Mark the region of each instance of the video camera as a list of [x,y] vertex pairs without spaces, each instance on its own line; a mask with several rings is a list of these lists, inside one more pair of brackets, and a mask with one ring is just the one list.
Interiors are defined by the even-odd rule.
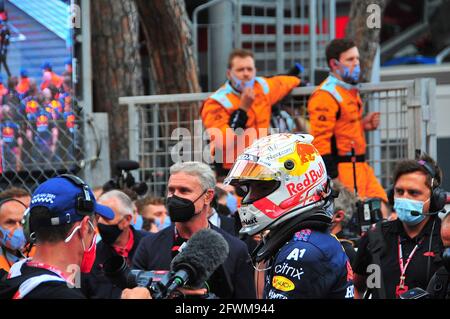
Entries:
[[[228,244],[221,234],[211,229],[202,229],[194,234],[183,246],[182,250],[175,256],[170,265],[170,271],[152,271],[134,270],[129,268],[125,259],[120,256],[115,256],[110,258],[105,262],[103,270],[106,276],[115,284],[120,288],[148,287],[154,299],[168,299],[184,297],[176,288],[181,288],[187,285],[194,288],[205,287],[205,283],[211,276],[224,262],[228,256],[229,252],[229,248]],[[205,299],[214,299],[215,295],[209,292],[202,296],[196,296]]]
[[148,187],[145,182],[141,182],[137,183],[134,178],[130,171],[138,169],[140,167],[138,162],[130,160],[120,160],[115,164],[117,174],[114,178],[103,185],[104,192],[106,192],[114,189],[125,190],[129,190],[133,192],[138,195],[144,195],[147,193]]
[[[187,283],[190,274],[188,272],[193,270],[179,272],[162,270],[152,271],[147,271],[136,269],[131,269],[127,264],[126,259],[119,255],[109,258],[104,265],[104,273],[115,285],[122,289],[138,287],[147,287],[151,293],[153,299],[175,299],[184,297],[185,296],[175,289],[183,286]],[[196,296],[203,299],[215,299],[214,294],[208,292],[204,295]]]
[[369,198],[364,201],[358,200],[356,204],[356,212],[353,214],[348,226],[348,231],[356,237],[360,236],[369,230],[372,225],[382,220],[383,218],[381,211],[381,199],[377,198]]

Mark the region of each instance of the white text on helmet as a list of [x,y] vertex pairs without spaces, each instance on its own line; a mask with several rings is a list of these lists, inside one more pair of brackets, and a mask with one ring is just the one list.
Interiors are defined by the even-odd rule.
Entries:
[[296,184],[294,183],[290,183],[286,184],[286,187],[291,197],[292,196],[302,192],[317,181],[322,177],[325,171],[323,166],[322,163],[319,163],[319,170],[312,170],[306,173],[305,174],[305,179]]

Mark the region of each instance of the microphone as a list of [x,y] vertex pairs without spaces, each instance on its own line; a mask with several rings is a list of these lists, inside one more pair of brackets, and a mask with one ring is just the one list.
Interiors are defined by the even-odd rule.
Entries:
[[138,169],[139,167],[139,163],[135,161],[129,160],[121,160],[117,162],[116,163],[116,169],[121,171],[122,170],[128,171]]
[[193,235],[186,243],[186,245],[183,249],[171,262],[170,269],[173,274],[171,282],[167,289],[166,295],[170,295],[174,290],[187,284],[194,288],[200,288],[204,283],[226,259],[229,253],[229,248],[228,244],[221,234],[211,229],[203,229]]
[[[120,256],[114,256],[105,261],[103,265],[103,273],[110,279],[112,283],[123,289],[140,286],[149,288],[152,292],[153,299],[161,299],[170,298],[172,293],[178,288],[188,285],[194,288],[200,288],[223,263],[229,255],[229,248],[228,244],[221,234],[211,229],[203,229],[193,235],[186,243],[183,249],[172,261],[170,265],[170,272],[166,271],[147,271],[129,268],[124,257]],[[222,272],[220,275],[225,276]]]

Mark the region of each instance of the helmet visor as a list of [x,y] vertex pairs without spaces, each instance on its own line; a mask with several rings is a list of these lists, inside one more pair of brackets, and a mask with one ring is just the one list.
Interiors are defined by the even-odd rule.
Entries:
[[257,163],[253,161],[243,159],[241,160],[237,160],[233,167],[226,178],[224,182],[232,184],[233,180],[270,180],[279,179],[279,175],[276,171],[269,168],[263,165]]
[[245,205],[250,204],[260,199],[269,195],[278,189],[281,183],[281,182],[276,180],[262,181],[254,181],[250,180],[245,182],[240,183],[236,188],[240,191],[241,194],[246,194],[242,200],[242,204]]

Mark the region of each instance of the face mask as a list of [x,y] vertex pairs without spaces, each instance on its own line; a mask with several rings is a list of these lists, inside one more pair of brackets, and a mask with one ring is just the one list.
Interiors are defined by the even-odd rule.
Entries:
[[241,92],[245,89],[244,88],[250,87],[252,88],[254,87],[255,79],[254,77],[252,78],[248,81],[239,80],[238,78],[233,75],[231,75],[232,80],[234,83],[233,85],[237,91]]
[[161,230],[171,225],[171,220],[169,216],[165,216],[164,222],[161,225],[161,220],[160,218],[156,218],[155,221],[156,227],[157,225],[158,230]]
[[141,230],[143,225],[143,217],[139,214],[138,214],[135,219],[134,224],[133,222],[133,227],[137,230]]
[[340,75],[343,80],[344,81],[353,85],[358,83],[360,74],[360,66],[359,64],[354,67],[352,72],[350,72],[349,68],[338,61],[336,60],[337,64],[338,62],[339,67],[336,71],[336,73]]
[[[412,226],[418,224],[425,219],[425,215],[422,214],[425,202],[419,201],[403,198],[394,198],[394,209],[396,212],[399,219],[406,224]],[[420,215],[414,216],[410,213],[413,211],[418,212]]]
[[0,240],[1,246],[3,246],[9,249],[14,250],[18,250],[22,249],[25,245],[26,241],[22,228],[18,228],[13,231],[10,231],[0,227]]
[[[92,240],[92,242],[90,246],[87,251],[83,240],[84,239],[81,239],[83,248],[83,254],[82,261],[80,267],[80,271],[83,273],[89,273],[91,270],[95,261],[96,257],[96,237],[97,235],[95,234]],[[65,240],[66,243],[70,241],[76,232],[77,231],[82,227],[79,224]],[[89,220],[89,224],[95,232],[95,228]]]
[[175,222],[185,222],[190,220],[195,214],[195,208],[194,204],[204,193],[205,195],[206,189],[194,202],[188,199],[179,197],[175,195],[167,198],[167,207],[171,220]]
[[113,245],[122,232],[122,231],[118,226],[118,224],[112,225],[108,225],[100,223],[98,223],[98,226],[99,232],[103,241],[104,242],[108,245]]
[[234,214],[237,210],[237,201],[236,197],[231,194],[232,193],[227,193],[227,195],[226,204],[232,214]]

